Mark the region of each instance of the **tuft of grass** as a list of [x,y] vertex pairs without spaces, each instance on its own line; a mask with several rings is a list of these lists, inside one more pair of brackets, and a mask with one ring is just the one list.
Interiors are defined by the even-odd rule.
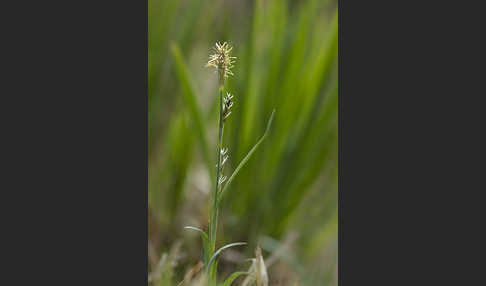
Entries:
[[[212,286],[217,284],[217,275],[218,255],[225,249],[236,246],[246,245],[245,242],[230,243],[216,250],[216,240],[218,221],[218,215],[222,196],[238,173],[265,138],[271,125],[273,119],[274,111],[273,111],[265,132],[262,137],[250,151],[235,170],[228,181],[223,187],[226,177],[223,173],[224,165],[229,156],[227,155],[228,149],[223,147],[223,133],[225,121],[231,113],[231,108],[233,105],[233,96],[229,92],[224,97],[225,81],[229,75],[233,75],[232,70],[235,57],[231,56],[232,47],[225,42],[223,43],[216,43],[214,48],[214,54],[210,55],[209,61],[206,66],[215,68],[218,74],[219,98],[218,139],[217,144],[217,161],[216,168],[215,187],[211,193],[210,200],[210,204],[209,227],[208,234],[199,228],[193,227],[184,227],[187,229],[195,230],[200,232],[203,240],[203,258],[204,267],[207,273],[208,285]],[[182,58],[177,48],[173,46],[174,54],[179,67],[180,76],[185,84],[187,94],[192,94],[190,86],[182,63]],[[192,104],[192,109],[196,109],[193,97],[188,95]],[[198,112],[193,112],[196,116],[200,119]]]
[[[226,193],[231,183],[237,175],[266,137],[270,129],[274,116],[275,110],[273,110],[263,135],[243,159],[225,184],[226,176],[223,175],[223,167],[229,156],[227,155],[228,149],[223,147],[223,132],[225,122],[231,113],[231,109],[233,105],[233,96],[229,92],[224,97],[225,81],[229,75],[233,75],[232,70],[235,57],[230,56],[232,49],[226,42],[222,43],[216,43],[214,50],[214,54],[210,56],[207,66],[216,68],[219,80],[218,82],[219,90],[218,94],[219,104],[217,155],[216,174],[214,182],[216,186],[211,193],[210,200],[209,228],[208,233],[199,228],[191,226],[186,226],[185,229],[198,231],[201,235],[203,248],[202,263],[207,274],[207,285],[217,285],[217,275],[218,255],[225,249],[236,246],[247,245],[243,242],[230,243],[216,250],[216,240],[218,216],[220,205],[224,193]],[[199,142],[201,143],[203,156],[211,171],[206,135],[202,113],[195,98],[194,85],[189,75],[180,50],[176,44],[171,43],[171,51],[174,59],[178,77],[183,89],[184,100],[189,107],[189,109],[193,124],[198,132],[199,138]],[[224,284],[230,284],[243,272],[235,272],[235,275],[230,276]],[[181,284],[192,277],[192,272],[188,272]],[[171,201],[176,204],[179,201]]]
[[210,159],[210,154],[208,145],[207,140],[206,128],[203,119],[202,111],[197,102],[194,84],[189,74],[186,66],[183,59],[181,52],[179,48],[175,43],[171,43],[171,50],[174,60],[176,67],[177,75],[183,89],[184,100],[189,108],[190,113],[195,129],[197,132],[203,156],[208,169],[213,176],[214,170],[211,166],[212,166],[212,162]]
[[[337,119],[338,99],[337,74],[337,0],[315,0],[293,1],[288,0],[236,2],[217,1],[209,3],[199,1],[149,0],[149,208],[152,215],[150,238],[156,253],[169,253],[175,242],[183,233],[182,225],[198,225],[209,239],[211,209],[217,209],[218,224],[211,238],[216,246],[201,255],[201,239],[184,240],[183,257],[171,271],[171,282],[163,281],[171,286],[184,279],[184,275],[200,258],[206,266],[219,245],[225,245],[234,241],[247,241],[247,247],[230,248],[211,262],[219,267],[211,272],[227,279],[240,267],[225,258],[235,252],[244,257],[253,257],[253,250],[260,244],[270,255],[274,251],[263,243],[269,239],[278,243],[291,232],[299,234],[290,251],[292,260],[279,259],[268,270],[270,280],[289,272],[304,285],[332,285],[335,276],[337,225]],[[224,93],[220,94],[218,77],[203,69],[211,43],[218,39],[231,39],[238,61],[232,71],[236,76],[225,78]],[[215,152],[219,143],[219,122],[220,102],[228,93],[234,94],[234,105],[224,123],[223,146],[228,152],[224,170],[217,176]],[[217,180],[225,177],[213,208]],[[204,270],[190,281],[208,281]],[[271,132],[266,132],[270,115],[274,108],[279,111],[272,116]],[[151,274],[157,269],[157,262],[149,262]],[[233,285],[244,279],[234,278]],[[291,265],[300,265],[298,270]]]

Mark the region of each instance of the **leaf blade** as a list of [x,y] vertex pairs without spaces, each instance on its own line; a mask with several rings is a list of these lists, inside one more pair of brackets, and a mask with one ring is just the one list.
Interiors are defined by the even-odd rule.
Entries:
[[188,105],[191,117],[196,128],[201,146],[203,157],[212,178],[215,176],[215,171],[212,167],[206,131],[201,109],[197,102],[192,80],[190,76],[179,47],[175,43],[171,43],[171,50],[173,58],[175,62],[176,70],[177,75],[183,90],[184,100]]
[[210,247],[208,235],[202,230],[196,227],[190,226],[185,226],[184,229],[193,230],[197,231],[201,233],[201,237],[203,242],[203,262],[205,266],[207,262],[210,254],[210,250],[209,245]]
[[209,268],[211,265],[211,264],[222,251],[226,249],[231,247],[236,246],[246,245],[248,243],[244,242],[234,242],[236,243],[231,243],[224,246],[218,249],[213,255],[209,261],[208,266]]
[[252,155],[266,137],[271,126],[274,116],[275,112],[275,108],[272,112],[265,131],[263,135],[259,140],[247,154],[234,171],[223,188],[218,197],[218,205],[219,205],[221,201],[223,196],[226,192],[229,186],[241,169],[248,161],[251,157]]

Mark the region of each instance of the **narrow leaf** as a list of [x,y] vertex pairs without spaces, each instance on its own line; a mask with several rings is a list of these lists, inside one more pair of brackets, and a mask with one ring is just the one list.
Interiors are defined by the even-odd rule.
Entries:
[[235,272],[231,274],[225,281],[223,285],[224,286],[230,286],[231,284],[235,279],[241,275],[247,275],[250,273],[246,272]]
[[218,262],[219,260],[220,259],[216,258],[211,266],[208,271],[209,271],[209,275],[210,281],[209,285],[206,286],[216,286],[217,284],[217,272]]
[[211,265],[211,264],[222,251],[226,249],[231,247],[236,246],[246,245],[246,243],[244,242],[237,242],[235,243],[231,243],[222,247],[215,252],[209,261],[208,266],[209,268]]
[[211,162],[209,150],[207,142],[207,137],[205,125],[204,123],[201,109],[198,104],[197,101],[192,80],[190,76],[180,50],[178,46],[174,43],[171,43],[171,50],[175,63],[178,78],[183,90],[184,99],[189,108],[190,114],[193,122],[196,128],[199,138],[202,150],[202,154],[205,162],[210,173],[212,179],[215,175],[214,173],[215,171]]
[[230,177],[221,192],[218,198],[218,206],[220,202],[221,202],[222,198],[229,186],[236,176],[241,169],[247,162],[251,157],[255,151],[263,141],[266,138],[274,117],[275,109],[272,112],[265,131],[263,135],[250,151],[248,153],[245,157],[239,164]]
[[199,228],[191,226],[185,226],[184,229],[194,230],[200,232],[205,239],[208,239],[207,235],[204,231]]
[[202,239],[203,243],[203,261],[206,266],[210,253],[210,251],[209,246],[210,246],[208,237],[206,233],[202,230],[196,227],[189,226],[185,226],[184,229],[193,230],[200,232],[201,234]]

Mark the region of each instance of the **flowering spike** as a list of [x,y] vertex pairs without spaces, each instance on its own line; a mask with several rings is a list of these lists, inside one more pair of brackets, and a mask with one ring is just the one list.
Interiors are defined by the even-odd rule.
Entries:
[[217,42],[213,48],[214,54],[210,55],[208,62],[205,67],[215,67],[219,73],[219,84],[221,88],[224,84],[224,80],[230,75],[234,75],[232,74],[231,69],[233,66],[235,57],[230,56],[231,50],[232,52],[232,47],[226,42],[221,44]]
[[228,148],[222,148],[221,151],[221,155],[223,156],[228,152]]
[[231,94],[229,93],[228,92],[224,98],[223,107],[223,120],[225,120],[231,113],[230,109],[233,105],[233,101],[232,100],[234,96]]
[[223,120],[224,120],[228,117],[230,117],[228,116],[232,113],[231,112],[230,110],[228,113],[224,115]]
[[227,160],[229,156],[225,156],[222,161],[221,166],[222,167]]
[[226,176],[223,176],[219,178],[219,183],[220,185],[228,178]]

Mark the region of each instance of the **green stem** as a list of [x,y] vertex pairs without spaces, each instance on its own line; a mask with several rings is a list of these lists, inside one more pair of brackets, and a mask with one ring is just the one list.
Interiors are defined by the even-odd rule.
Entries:
[[218,209],[217,205],[218,201],[218,194],[220,187],[219,182],[221,163],[221,152],[223,137],[223,130],[224,128],[222,114],[223,100],[223,88],[224,87],[220,86],[219,91],[219,133],[217,151],[218,155],[217,156],[217,162],[216,181],[215,188],[212,194],[212,205],[211,210],[210,229],[209,238],[211,246],[211,251],[214,252],[216,248],[215,247],[217,229]]
[[[223,85],[220,85],[219,92],[219,135],[217,149],[217,164],[216,179],[215,188],[213,192],[211,197],[212,203],[210,210],[209,235],[209,239],[211,256],[215,253],[216,249],[217,222],[218,220],[218,197],[220,186],[219,181],[221,165],[221,151],[223,139],[223,130],[224,128],[222,115],[223,109]],[[211,267],[207,267],[208,275],[208,285],[211,286],[216,285],[216,271],[217,263],[213,263]]]

